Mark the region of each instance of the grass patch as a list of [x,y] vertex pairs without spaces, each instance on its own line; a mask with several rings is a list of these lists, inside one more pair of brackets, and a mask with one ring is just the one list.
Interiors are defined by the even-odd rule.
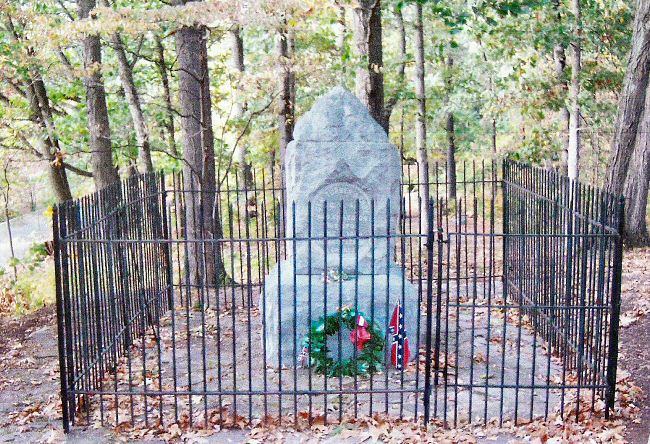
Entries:
[[19,316],[31,313],[55,301],[55,291],[54,260],[46,254],[43,244],[34,244],[24,259],[16,262],[17,275],[15,279],[12,268],[0,269],[0,315]]

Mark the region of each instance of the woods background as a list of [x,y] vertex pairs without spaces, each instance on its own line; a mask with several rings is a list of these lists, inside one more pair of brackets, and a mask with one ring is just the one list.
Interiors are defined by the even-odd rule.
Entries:
[[216,187],[227,172],[239,167],[243,183],[250,181],[249,165],[280,167],[285,147],[291,139],[294,120],[309,108],[317,97],[339,82],[357,94],[401,150],[406,161],[418,159],[422,174],[436,161],[447,162],[450,176],[457,160],[507,157],[562,169],[571,176],[627,195],[628,243],[647,243],[646,216],[650,150],[646,147],[650,116],[645,113],[649,67],[648,1],[599,0],[349,1],[260,0],[236,2],[207,1],[5,0],[0,5],[0,137],[6,217],[25,212],[29,206],[41,208],[102,187],[137,171],[182,170],[195,174],[202,186]]

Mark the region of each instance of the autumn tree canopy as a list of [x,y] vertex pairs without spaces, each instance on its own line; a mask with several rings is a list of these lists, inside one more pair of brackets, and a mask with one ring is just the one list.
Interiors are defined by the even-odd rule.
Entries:
[[[217,185],[225,173],[239,167],[245,186],[250,166],[280,166],[284,148],[291,138],[293,122],[325,91],[338,83],[357,93],[402,151],[405,161],[419,160],[420,168],[441,168],[463,159],[508,157],[562,169],[588,182],[604,185],[611,150],[621,146],[620,128],[627,111],[617,112],[622,96],[632,91],[622,83],[647,78],[629,73],[645,65],[627,61],[648,37],[633,22],[636,6],[624,0],[492,0],[456,1],[350,0],[312,1],[282,0],[213,1],[18,0],[0,4],[0,137],[2,156],[16,159],[17,168],[31,169],[45,202],[65,200],[94,186],[101,187],[135,171],[180,170],[205,158],[215,166],[207,181]],[[189,29],[205,48],[200,76],[185,69],[185,38]],[[201,83],[198,108],[190,110],[185,85],[192,79]],[[201,141],[195,141],[188,113],[200,113]],[[201,144],[201,153],[188,152],[193,142]],[[639,92],[630,100],[641,104]]]

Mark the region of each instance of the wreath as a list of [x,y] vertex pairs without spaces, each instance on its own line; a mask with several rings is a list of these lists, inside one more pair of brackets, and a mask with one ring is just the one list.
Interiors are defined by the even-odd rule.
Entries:
[[[349,307],[344,307],[338,311],[323,317],[313,323],[308,335],[303,341],[303,355],[307,355],[311,365],[315,367],[317,373],[332,377],[341,376],[365,375],[381,371],[384,357],[384,336],[381,331],[367,321],[363,312],[353,310]],[[351,330],[350,337],[351,342],[358,348],[356,358],[336,361],[328,355],[327,338],[339,332],[343,326]]]

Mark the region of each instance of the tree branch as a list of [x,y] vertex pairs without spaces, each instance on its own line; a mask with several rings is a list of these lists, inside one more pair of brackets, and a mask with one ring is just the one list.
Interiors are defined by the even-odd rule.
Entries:
[[232,149],[229,156],[229,161],[222,179],[217,185],[217,190],[220,190],[227,177],[229,171],[232,165],[234,153],[240,142],[246,133],[253,119],[267,110],[272,104],[279,93],[277,93],[272,96],[270,101],[266,105],[250,114],[245,125],[245,126],[238,136]]
[[62,9],[65,14],[71,21],[75,21],[75,19],[74,17],[64,4],[62,0],[57,0],[57,2]]
[[73,65],[72,64],[61,48],[59,47],[56,53],[63,66],[65,67],[69,75],[75,79],[78,79],[78,76],[75,74]]
[[62,162],[62,164],[65,168],[65,169],[70,171],[76,174],[86,177],[91,177],[92,179],[93,175],[92,172],[91,172],[81,169],[66,162]]

